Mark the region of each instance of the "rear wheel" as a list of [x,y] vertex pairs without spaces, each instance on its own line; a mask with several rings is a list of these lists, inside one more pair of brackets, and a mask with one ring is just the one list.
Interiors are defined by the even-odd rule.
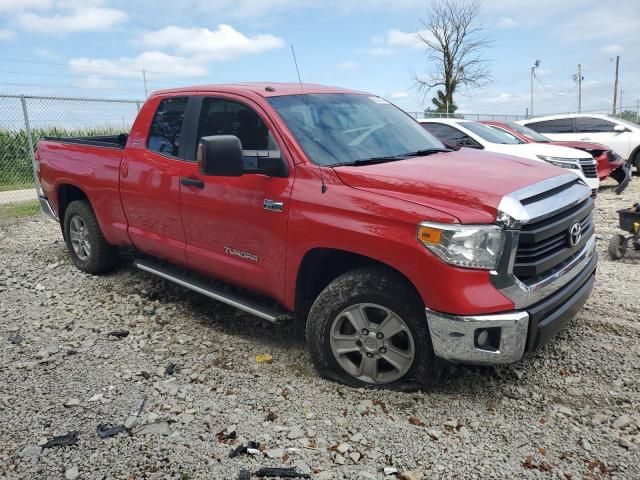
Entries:
[[626,251],[626,239],[623,235],[619,234],[614,234],[611,238],[609,242],[608,248],[608,252],[611,258],[615,260],[621,259],[625,255]]
[[435,378],[434,356],[422,302],[406,280],[393,272],[378,268],[363,268],[344,274],[336,279],[323,290],[312,306],[306,328],[307,344],[317,369],[322,376],[351,386],[380,387],[399,389],[411,389],[432,382]]
[[74,263],[79,269],[92,274],[102,273],[111,270],[117,262],[117,250],[105,240],[98,224],[97,219],[89,202],[85,200],[78,200],[70,203],[65,211],[63,229],[64,237],[70,256]]

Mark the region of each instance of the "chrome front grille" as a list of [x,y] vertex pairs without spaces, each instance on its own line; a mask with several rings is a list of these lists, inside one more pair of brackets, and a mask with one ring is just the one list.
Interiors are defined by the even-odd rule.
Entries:
[[581,169],[587,178],[597,178],[597,166],[596,162],[592,159],[579,159]]
[[[499,205],[496,219],[505,229],[505,252],[495,270],[491,272],[491,282],[499,291],[513,302],[516,309],[526,308],[546,298],[570,282],[592,263],[595,255],[595,236],[592,212],[594,205],[590,196],[591,190],[571,172],[563,175],[545,180],[513,192],[503,197]],[[578,222],[582,230],[580,241],[570,242],[570,229]]]
[[[539,221],[533,221],[522,226],[519,237],[513,268],[513,273],[517,278],[526,283],[546,276],[559,265],[570,260],[573,256],[578,255],[588,240],[594,233],[592,214],[594,204],[592,198],[588,198],[577,205],[553,216]],[[572,246],[570,242],[570,228],[579,221],[581,233],[580,241]]]

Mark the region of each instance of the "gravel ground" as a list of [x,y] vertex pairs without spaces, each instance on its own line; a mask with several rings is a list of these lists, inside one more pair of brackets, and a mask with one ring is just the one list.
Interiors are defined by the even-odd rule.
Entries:
[[[241,468],[256,470],[259,466],[294,467],[319,479],[383,479],[385,466],[398,469],[398,478],[529,478],[640,478],[640,321],[639,317],[640,253],[632,253],[619,262],[609,260],[605,247],[618,222],[615,210],[640,199],[640,178],[618,198],[605,186],[596,202],[600,260],[595,292],[573,323],[548,346],[516,365],[493,368],[449,367],[441,384],[429,392],[405,393],[351,389],[316,377],[302,341],[285,328],[270,325],[126,266],[101,278],[80,273],[69,261],[57,225],[38,218],[0,221],[0,479],[111,478],[236,479]],[[230,450],[251,440],[260,442],[262,453],[229,458]],[[98,424],[119,425],[126,423],[131,430],[103,440],[96,432]],[[76,445],[41,448],[50,438],[77,431]],[[273,363],[256,363],[257,354],[272,354]],[[139,416],[135,416],[141,398],[147,398]],[[128,330],[124,339],[110,332]]]

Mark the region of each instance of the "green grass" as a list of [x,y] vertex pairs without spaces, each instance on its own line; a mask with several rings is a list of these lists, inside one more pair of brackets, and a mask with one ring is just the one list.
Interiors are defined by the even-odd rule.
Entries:
[[[27,134],[25,130],[0,130],[0,191],[28,188],[33,187],[33,172]],[[121,133],[119,129],[106,127],[104,128],[80,129],[68,129],[52,128],[32,130],[33,141],[34,147],[42,137],[70,137],[100,135],[109,135]]]
[[17,218],[30,216],[34,216],[40,212],[39,202],[36,200],[24,202],[0,205],[0,218]]

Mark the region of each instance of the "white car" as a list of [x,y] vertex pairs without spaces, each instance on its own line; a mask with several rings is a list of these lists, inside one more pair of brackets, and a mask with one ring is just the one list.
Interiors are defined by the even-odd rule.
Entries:
[[562,115],[546,116],[523,120],[517,122],[545,135],[553,140],[588,141],[604,144],[628,161],[640,171],[640,125],[624,120],[600,114],[568,114]]
[[477,122],[459,119],[426,118],[418,120],[422,126],[444,143],[453,146],[482,149],[489,151],[545,162],[567,169],[575,173],[591,188],[594,197],[599,187],[596,162],[589,153],[576,149],[560,146],[541,143],[525,143],[516,137]]

